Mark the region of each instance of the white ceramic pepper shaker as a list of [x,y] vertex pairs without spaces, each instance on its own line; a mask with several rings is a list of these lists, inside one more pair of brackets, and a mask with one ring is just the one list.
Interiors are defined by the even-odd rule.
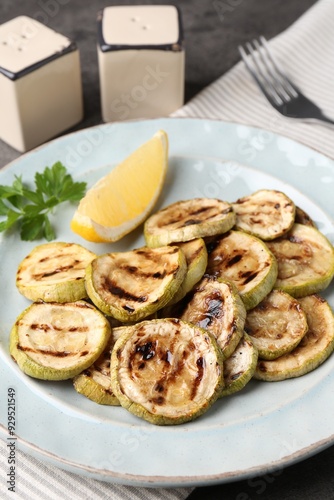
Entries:
[[47,141],[73,126],[83,119],[83,101],[79,52],[75,44],[65,36],[57,33],[34,19],[24,16],[20,16],[0,25],[0,138],[14,148],[21,152],[27,151]]
[[129,5],[107,7],[98,13],[98,56],[101,98],[102,117],[104,122],[144,118],[152,118],[169,115],[184,104],[184,77],[185,55],[183,40],[181,17],[179,9],[173,5],[151,5],[137,6]]

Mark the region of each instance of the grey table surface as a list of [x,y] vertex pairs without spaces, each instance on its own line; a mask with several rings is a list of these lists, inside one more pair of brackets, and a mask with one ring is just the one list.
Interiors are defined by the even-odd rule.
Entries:
[[[186,51],[185,101],[189,100],[205,87],[227,71],[239,60],[237,45],[262,34],[269,39],[285,29],[315,2],[314,0],[185,0],[170,2],[153,0],[149,2],[143,0],[127,2],[107,0],[0,0],[0,24],[19,15],[27,15],[42,21],[50,27],[76,41],[81,55],[85,115],[83,120],[73,131],[102,123],[101,116],[96,47],[96,12],[109,5],[146,4],[178,4],[182,14]],[[334,447],[331,446],[318,454],[283,470],[247,480],[195,489],[190,498],[194,500],[216,499],[233,500],[267,499],[274,500],[311,500],[334,499]],[[19,153],[0,140],[0,168],[19,157]]]

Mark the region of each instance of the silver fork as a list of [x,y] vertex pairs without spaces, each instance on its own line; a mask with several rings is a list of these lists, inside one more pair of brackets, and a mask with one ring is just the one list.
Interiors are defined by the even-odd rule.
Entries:
[[319,120],[327,123],[334,124],[333,120],[324,115],[320,108],[305,96],[301,92],[289,79],[280,65],[274,58],[270,50],[266,39],[262,36],[257,40],[253,40],[253,44],[247,42],[245,48],[241,46],[238,47],[242,58],[248,70],[263,93],[271,105],[279,112],[283,115],[292,118],[296,118],[304,121]]

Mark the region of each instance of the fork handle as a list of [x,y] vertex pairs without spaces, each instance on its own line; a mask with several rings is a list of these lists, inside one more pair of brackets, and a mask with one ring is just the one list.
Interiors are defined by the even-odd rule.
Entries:
[[327,117],[328,116],[322,115],[320,119],[322,121],[326,123],[333,124],[334,126],[334,120]]
[[302,122],[312,124],[322,124],[325,126],[334,125],[334,120],[333,120],[322,114],[320,116],[320,113],[317,117],[307,118],[300,118],[299,120]]

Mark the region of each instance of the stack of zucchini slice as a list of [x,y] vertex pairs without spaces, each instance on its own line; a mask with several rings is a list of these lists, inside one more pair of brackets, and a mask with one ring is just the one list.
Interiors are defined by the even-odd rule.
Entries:
[[137,416],[157,425],[181,424],[202,415],[219,399],[240,391],[252,379],[275,381],[296,377],[309,372],[325,361],[334,350],[334,316],[329,304],[319,293],[329,286],[334,276],[334,249],[309,216],[282,192],[264,189],[231,203],[216,199],[198,198],[174,203],[151,215],[144,224],[146,246],[128,251],[96,255],[75,244],[52,243],[38,247],[20,264],[17,274],[17,286],[20,292],[34,303],[21,314],[11,331],[10,352],[22,370],[30,376],[52,380],[72,379],[76,390],[96,403],[108,405],[120,405]]

